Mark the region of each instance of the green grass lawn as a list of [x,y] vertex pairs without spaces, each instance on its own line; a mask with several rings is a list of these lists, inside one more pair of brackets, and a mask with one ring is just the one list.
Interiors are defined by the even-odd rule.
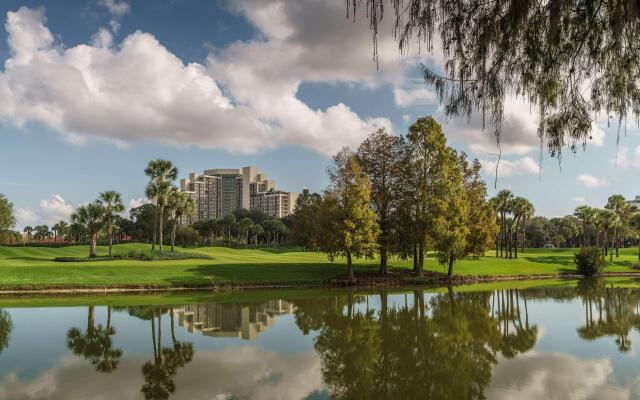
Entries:
[[[54,262],[54,257],[85,257],[88,253],[88,246],[78,246],[59,248],[29,247],[0,247],[0,288],[41,288],[120,287],[149,286],[162,287],[269,284],[290,285],[319,283],[329,279],[343,277],[345,273],[344,259],[329,264],[324,254],[270,249],[231,249],[218,247],[177,250],[208,255],[213,259],[168,260],[156,261],[116,260],[74,263]],[[461,260],[456,265],[454,273],[472,275],[511,275],[554,274],[575,271],[573,260],[573,249],[532,249],[516,260],[496,259],[491,251],[480,260]],[[630,272],[632,263],[637,262],[637,248],[621,249],[621,257],[606,265],[605,272]],[[377,271],[376,261],[356,260],[356,272]],[[142,244],[116,245],[116,251],[145,250],[150,246]],[[427,258],[426,269],[441,272],[446,270],[431,257]],[[393,268],[411,268],[411,261],[391,259],[390,263]],[[106,255],[106,247],[98,247],[98,255]]]

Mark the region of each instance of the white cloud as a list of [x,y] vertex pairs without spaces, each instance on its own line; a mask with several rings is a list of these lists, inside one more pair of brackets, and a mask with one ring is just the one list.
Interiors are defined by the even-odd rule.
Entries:
[[608,182],[603,178],[599,178],[589,174],[581,174],[576,177],[577,183],[588,188],[596,188],[608,186]]
[[[314,392],[323,390],[320,359],[313,350],[292,354],[282,354],[252,346],[245,346],[213,351],[198,351],[190,363],[179,369],[174,379],[176,390],[171,396],[171,400],[194,399],[218,399],[239,398],[251,400],[290,400],[305,398]],[[0,399],[44,399],[51,400],[112,399],[131,400],[141,398],[140,389],[145,384],[141,370],[145,360],[138,357],[126,357],[121,360],[117,369],[108,374],[101,374],[98,380],[93,366],[69,355],[54,366],[33,377],[24,377],[14,370],[0,377]]]
[[640,169],[640,146],[637,146],[631,155],[629,153],[629,149],[626,147],[621,147],[615,157],[611,161],[613,165],[619,168],[626,169]]
[[575,197],[574,196],[573,201],[579,204],[586,204],[587,202],[586,198],[582,197]]
[[395,88],[393,92],[395,104],[402,108],[405,108],[418,105],[431,105],[436,104],[437,100],[436,93],[426,87],[421,87],[414,89],[407,90],[400,88]]
[[[47,26],[43,9],[34,10],[24,7],[8,14],[6,26],[11,55],[0,75],[0,118],[22,127],[28,121],[38,121],[61,133],[69,141],[80,144],[89,139],[105,139],[120,145],[138,142],[158,142],[181,146],[195,145],[205,148],[218,148],[234,152],[250,153],[287,144],[302,146],[329,155],[346,145],[355,146],[369,133],[379,127],[391,128],[391,122],[384,118],[361,118],[346,105],[339,103],[324,109],[312,109],[295,96],[302,81],[361,83],[374,86],[383,82],[402,81],[404,69],[392,38],[381,44],[388,56],[380,58],[385,71],[377,71],[370,57],[370,33],[366,25],[344,21],[344,4],[324,2],[285,3],[281,1],[250,3],[232,2],[229,7],[247,17],[262,33],[258,39],[234,43],[208,59],[207,68],[197,63],[185,64],[149,34],[137,31],[116,44],[110,31],[102,27],[93,37],[91,43],[68,48],[55,42]],[[127,2],[104,2],[115,18],[126,14]],[[330,32],[330,38],[319,39],[319,32]],[[336,29],[327,30],[326,21],[331,21]],[[227,88],[228,94],[222,93],[221,83]]]
[[59,194],[55,194],[46,199],[41,200],[38,208],[34,209],[24,208],[16,208],[16,214],[17,224],[20,229],[27,225],[44,224],[51,226],[61,220],[68,221],[70,216],[74,212],[74,207],[70,204]]
[[626,399],[631,398],[631,391],[636,392],[635,382],[631,382],[631,387],[623,387],[610,383],[610,378],[613,372],[613,367],[609,359],[580,359],[567,354],[552,354],[531,352],[513,359],[500,359],[493,371],[491,384],[485,394],[487,398],[498,399],[542,399],[546,400],[561,399],[577,400],[602,398],[611,399]]
[[110,0],[101,0],[101,4],[106,7],[111,14],[115,17],[121,17],[130,12],[130,7],[128,3],[124,1]]
[[498,167],[498,177],[503,177],[516,176],[528,174],[537,174],[541,171],[538,164],[532,157],[526,156],[516,160],[501,159],[499,163],[495,160],[480,159],[481,164],[485,175],[495,176],[496,170],[496,164]]

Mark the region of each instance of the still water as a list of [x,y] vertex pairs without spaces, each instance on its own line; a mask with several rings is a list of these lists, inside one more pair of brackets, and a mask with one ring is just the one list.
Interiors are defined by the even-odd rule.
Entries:
[[329,291],[261,293],[257,302],[255,294],[235,295],[232,300],[160,306],[112,306],[22,307],[14,300],[0,312],[0,399],[330,399],[457,399],[478,398],[501,399],[613,399],[640,398],[640,289],[614,289],[597,282],[569,288],[463,292],[453,288],[434,291],[374,292]]

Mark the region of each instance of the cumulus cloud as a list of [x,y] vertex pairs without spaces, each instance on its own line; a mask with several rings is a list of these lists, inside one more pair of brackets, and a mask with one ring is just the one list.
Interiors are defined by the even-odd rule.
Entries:
[[[171,395],[171,400],[190,399],[219,399],[235,398],[263,400],[278,399],[284,400],[305,398],[312,393],[323,389],[320,360],[314,351],[285,355],[270,351],[261,350],[253,346],[247,346],[240,348],[231,348],[213,352],[196,352],[194,360],[179,370],[175,378],[176,391]],[[144,383],[141,371],[144,360],[139,358],[125,358],[121,360],[117,369],[108,374],[102,374],[96,379],[97,373],[91,365],[76,358],[67,357],[56,366],[34,377],[22,380],[14,371],[0,377],[0,400],[9,399],[46,399],[50,400],[113,399],[131,400],[140,398],[140,389]]]
[[[324,109],[312,109],[295,96],[302,81],[329,82],[344,81],[369,85],[403,80],[403,67],[392,39],[382,46],[390,56],[382,59],[383,66],[390,57],[396,59],[383,72],[377,71],[370,58],[370,33],[366,24],[352,24],[344,20],[344,4],[306,1],[292,3],[281,1],[256,2],[240,1],[228,6],[246,17],[261,33],[257,39],[234,43],[208,58],[207,66],[196,63],[185,64],[150,34],[137,31],[116,45],[111,31],[103,27],[94,34],[91,43],[68,48],[56,42],[46,25],[44,9],[21,8],[7,15],[6,27],[11,55],[0,75],[0,118],[22,127],[28,121],[38,121],[58,131],[73,143],[82,143],[89,139],[106,139],[117,144],[153,141],[182,146],[196,145],[205,148],[218,148],[234,152],[250,153],[287,144],[306,147],[328,155],[345,145],[354,146],[373,130],[383,126],[391,130],[390,120],[383,118],[361,118],[345,104],[339,103]],[[113,17],[120,17],[128,12],[128,4],[116,1],[104,1]],[[326,21],[332,21],[335,29],[327,29]],[[325,38],[320,32],[329,32],[331,38]],[[221,84],[229,91],[222,93]]]
[[41,200],[38,208],[34,209],[24,208],[17,208],[16,213],[17,222],[19,227],[23,227],[27,225],[40,224],[45,224],[50,226],[62,220],[68,221],[69,217],[74,212],[74,207],[70,204],[59,194],[53,194],[49,198]]
[[574,202],[575,202],[579,204],[586,204],[587,202],[586,198],[582,197],[575,197],[573,198]]
[[496,165],[498,168],[498,177],[503,177],[516,176],[528,174],[537,174],[541,171],[539,165],[532,157],[526,156],[516,160],[501,159],[499,163],[495,160],[480,159],[484,174],[488,175],[495,176],[496,170]]
[[599,178],[589,174],[581,174],[576,177],[577,183],[588,188],[596,188],[608,186],[608,182],[603,178]]
[[400,88],[395,88],[393,92],[395,104],[400,107],[403,108],[419,105],[425,105],[436,104],[437,100],[436,93],[426,87],[421,87],[408,90]]
[[637,386],[633,382],[630,388],[611,385],[609,379],[613,372],[613,367],[609,359],[580,359],[567,354],[529,353],[513,359],[501,359],[494,369],[491,384],[486,393],[487,398],[498,399],[543,399],[547,400],[562,399],[576,400],[591,399],[628,399],[632,397],[632,391],[637,394]]

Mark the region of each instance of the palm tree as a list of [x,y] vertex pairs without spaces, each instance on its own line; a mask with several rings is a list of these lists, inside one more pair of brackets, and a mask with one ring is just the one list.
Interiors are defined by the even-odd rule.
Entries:
[[614,229],[614,239],[615,243],[616,257],[620,257],[619,256],[618,230],[624,229],[629,216],[629,207],[624,196],[617,194],[619,195],[613,195],[609,197],[605,208],[613,211],[619,216],[619,221],[617,225]]
[[169,208],[170,214],[172,217],[171,244],[171,251],[174,251],[177,226],[182,216],[194,214],[196,207],[194,199],[187,193],[176,190],[171,191],[168,197],[167,207]]
[[[631,217],[630,222],[630,226],[635,230],[637,235],[640,236],[640,212],[637,212]],[[639,240],[638,254],[638,258],[640,261],[640,242]]]
[[32,237],[32,233],[34,230],[34,228],[30,226],[26,226],[23,230],[23,231],[26,235],[27,239],[27,246],[30,242]]
[[[602,223],[602,227],[604,235],[604,253],[605,257],[610,251],[610,261],[612,261],[613,253],[613,247],[615,240],[615,233],[617,229],[620,225],[620,219],[618,215],[613,211],[609,209],[605,209],[600,212],[600,216]],[[612,228],[614,232],[612,236],[611,245],[611,249],[609,249],[607,240],[609,232]]]
[[80,206],[72,216],[72,221],[81,225],[85,228],[89,236],[90,246],[90,257],[96,257],[96,252],[97,236],[104,223],[105,210],[101,203],[96,201],[83,206]]
[[264,234],[264,230],[262,226],[259,224],[253,224],[250,228],[251,234],[253,235],[254,239],[254,247],[257,248],[258,242],[258,237]]
[[576,208],[573,215],[580,220],[583,226],[583,246],[589,245],[590,241],[588,235],[589,228],[593,225],[597,210],[593,208],[586,205],[583,205]]
[[515,240],[514,244],[515,250],[515,258],[518,259],[518,233],[520,222],[523,218],[523,214],[525,213],[527,206],[527,202],[530,206],[531,203],[526,199],[522,197],[517,197],[512,200],[511,208],[512,206],[513,215],[515,230]]
[[503,252],[504,246],[506,239],[506,215],[511,212],[511,203],[514,196],[510,190],[502,189],[495,197],[493,203],[497,213],[500,217],[500,236],[499,240],[500,244],[500,256],[503,257]]
[[226,229],[228,242],[228,247],[231,247],[230,241],[231,239],[231,231],[236,225],[236,219],[234,214],[228,214],[223,217],[222,221],[225,231]]
[[[163,214],[167,199],[172,187],[171,182],[178,178],[178,169],[168,160],[158,159],[149,162],[145,169],[145,173],[151,180],[150,185],[156,185],[152,192],[156,195],[150,198],[154,200],[158,208],[157,223],[159,239],[159,249],[162,253],[163,245]],[[155,226],[154,228],[154,238],[151,249],[155,249]]]
[[249,242],[249,237],[248,239],[249,232],[251,228],[253,225],[253,221],[249,218],[244,218],[238,223],[238,227],[239,235],[242,235],[245,239],[245,247],[247,247]]
[[35,239],[41,242],[48,237],[49,237],[50,233],[49,227],[46,225],[39,225],[34,228],[35,232]]
[[526,236],[526,224],[529,219],[533,218],[535,212],[535,208],[532,203],[525,198],[520,211],[521,212],[522,228],[522,254],[525,250]]
[[100,193],[98,201],[102,206],[104,210],[104,216],[108,235],[109,243],[108,256],[112,257],[113,235],[113,228],[114,218],[125,210],[122,200],[121,194],[112,190],[111,190]]

